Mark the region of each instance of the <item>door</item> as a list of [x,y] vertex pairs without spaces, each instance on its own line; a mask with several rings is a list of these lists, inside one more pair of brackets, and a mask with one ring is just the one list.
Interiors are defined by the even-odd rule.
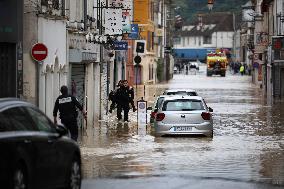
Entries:
[[45,115],[36,109],[30,107],[26,107],[25,109],[29,116],[32,120],[37,132],[37,137],[35,143],[39,156],[36,162],[36,173],[45,177],[39,178],[38,187],[43,188],[47,187],[47,183],[53,186],[57,185],[59,181],[58,180],[60,175],[60,171],[58,168],[58,154],[55,145],[57,138],[56,132],[53,124]]
[[[31,178],[35,181],[41,182],[43,178],[47,177],[46,173],[49,172],[45,169],[50,165],[44,164],[44,160],[42,154],[46,153],[46,148],[39,148],[35,145],[37,145],[37,137],[35,134],[36,130],[32,121],[26,111],[21,107],[13,107],[2,112],[3,118],[2,116],[1,120],[6,119],[9,125],[9,129],[7,133],[8,135],[9,131],[15,132],[8,137],[9,141],[5,141],[10,145],[5,145],[5,148],[0,147],[3,152],[7,151],[6,152],[11,155],[7,163],[11,170],[15,169],[19,159],[23,160],[26,167],[30,174]],[[37,162],[43,163],[44,166],[41,166],[41,172],[36,173]]]
[[135,83],[137,84],[141,84],[141,78],[142,80],[141,75],[141,66],[139,66],[135,65]]
[[16,70],[17,72],[16,65],[16,48],[15,44],[11,43],[0,43],[0,92],[0,98],[3,97],[16,97],[16,90],[17,86],[16,79]]
[[[76,97],[79,102],[83,107],[85,103],[85,65],[83,64],[72,64],[71,81],[72,85],[71,94]],[[79,113],[78,116],[77,121],[78,119],[78,126],[79,128],[83,128],[83,117],[81,113]]]

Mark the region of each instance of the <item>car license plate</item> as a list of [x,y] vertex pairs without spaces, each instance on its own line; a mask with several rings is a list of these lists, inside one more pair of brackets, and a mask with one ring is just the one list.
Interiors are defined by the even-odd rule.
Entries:
[[180,126],[176,126],[175,129],[175,131],[191,131],[192,129],[192,127]]

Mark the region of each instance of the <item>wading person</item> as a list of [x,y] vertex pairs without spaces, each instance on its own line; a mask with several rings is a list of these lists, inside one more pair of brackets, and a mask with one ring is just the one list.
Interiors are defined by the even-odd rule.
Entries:
[[132,107],[134,113],[136,110],[136,109],[134,101],[134,88],[133,87],[128,85],[128,81],[126,79],[125,82],[127,82],[128,88],[129,100]]
[[61,94],[57,99],[55,103],[53,113],[54,119],[54,123],[57,124],[57,113],[59,109],[59,116],[62,122],[66,128],[70,131],[71,137],[73,140],[77,141],[78,135],[77,115],[78,115],[77,111],[77,107],[82,113],[86,121],[87,117],[86,113],[84,110],[82,106],[74,96],[68,94],[68,90],[67,86],[62,86],[60,90]]
[[128,119],[128,115],[130,107],[129,108],[130,99],[129,95],[130,93],[128,84],[127,80],[124,80],[122,86],[117,90],[116,94],[117,102],[117,116],[118,120],[121,120],[122,118],[122,110],[124,113],[124,121],[126,122],[130,121]]
[[111,114],[112,112],[116,107],[117,103],[117,98],[116,93],[117,95],[117,90],[122,86],[123,80],[120,80],[117,85],[117,88],[109,93],[108,97],[111,102],[110,108],[109,111]]

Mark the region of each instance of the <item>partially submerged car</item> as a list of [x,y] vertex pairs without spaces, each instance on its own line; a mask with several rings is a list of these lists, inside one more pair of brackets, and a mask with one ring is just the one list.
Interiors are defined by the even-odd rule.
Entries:
[[198,96],[181,96],[177,95],[175,96],[164,97],[162,103],[155,116],[154,123],[154,133],[156,136],[175,135],[202,135],[210,137],[214,136],[213,135],[213,121],[211,113],[213,109],[207,106],[203,98]]

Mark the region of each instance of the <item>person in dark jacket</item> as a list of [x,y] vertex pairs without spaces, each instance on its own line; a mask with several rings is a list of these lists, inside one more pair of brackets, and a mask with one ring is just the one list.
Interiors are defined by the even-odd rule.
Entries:
[[130,121],[128,119],[128,115],[130,107],[129,108],[130,98],[130,93],[128,83],[126,79],[124,82],[123,80],[123,84],[119,89],[118,88],[116,93],[117,103],[117,116],[118,120],[121,120],[122,118],[122,109],[124,112],[124,121],[126,122]]
[[116,95],[117,91],[120,87],[121,85],[122,87],[123,81],[124,80],[120,80],[117,85],[117,88],[109,93],[108,98],[109,101],[110,99],[111,103],[109,111],[111,114],[112,112],[116,107],[117,103],[117,99]]
[[137,110],[135,106],[134,99],[134,88],[128,85],[128,81],[126,80],[128,86],[129,96],[129,100],[132,107],[134,113],[136,110]]
[[77,108],[82,112],[85,119],[87,119],[87,115],[82,106],[74,96],[68,94],[68,90],[67,86],[62,86],[60,90],[61,94],[56,100],[54,107],[53,113],[54,119],[54,123],[57,124],[57,114],[58,110],[59,110],[61,122],[70,131],[71,137],[73,140],[77,141],[78,135],[77,115],[78,115],[77,111],[76,107]]

